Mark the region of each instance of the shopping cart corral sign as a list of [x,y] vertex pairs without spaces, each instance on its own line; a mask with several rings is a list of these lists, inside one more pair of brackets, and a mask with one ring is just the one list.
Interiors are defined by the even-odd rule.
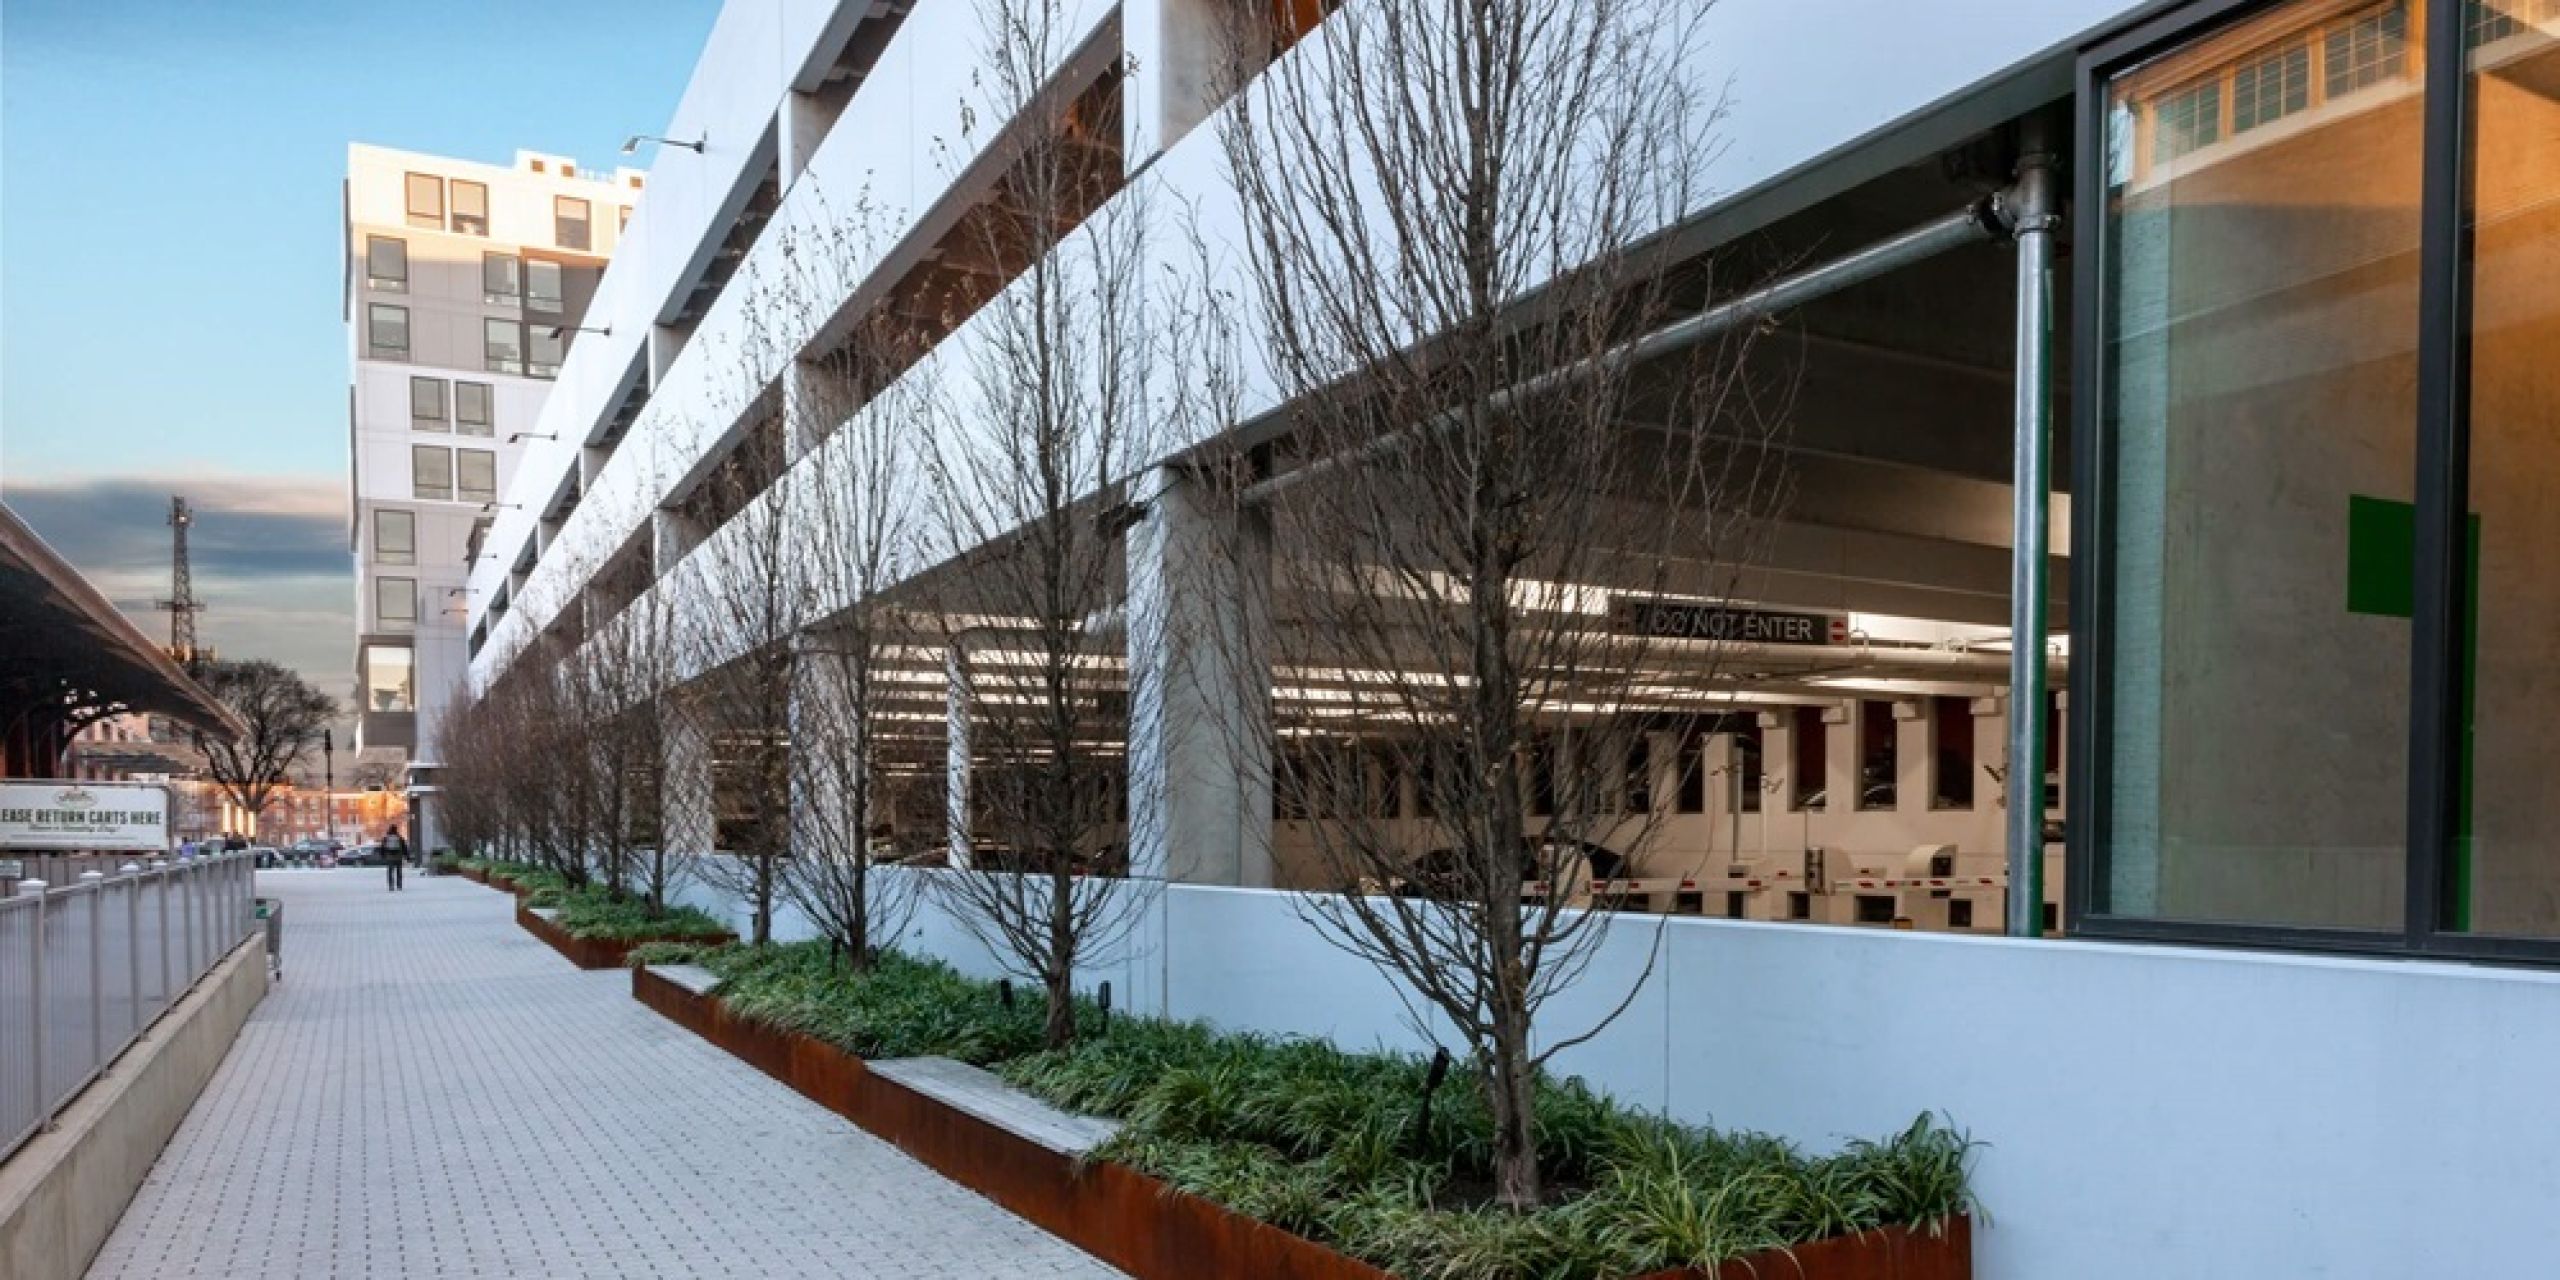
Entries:
[[112,784],[57,780],[0,782],[0,850],[164,851],[168,848],[169,792],[160,785]]

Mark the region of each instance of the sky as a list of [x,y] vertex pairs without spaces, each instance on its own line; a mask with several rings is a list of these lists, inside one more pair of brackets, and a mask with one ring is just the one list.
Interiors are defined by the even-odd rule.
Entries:
[[342,182],[352,140],[504,164],[522,147],[610,169],[626,136],[663,130],[712,24],[719,0],[0,0],[0,497],[153,636],[166,636],[168,618],[150,607],[169,587],[168,497],[183,492],[200,513],[190,537],[201,640],[228,657],[271,657],[344,697],[353,681],[354,576],[347,531],[349,346],[341,308]]

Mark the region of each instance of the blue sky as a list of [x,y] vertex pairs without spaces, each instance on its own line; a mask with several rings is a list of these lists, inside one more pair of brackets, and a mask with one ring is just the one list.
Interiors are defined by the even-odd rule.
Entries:
[[627,134],[658,131],[670,116],[718,8],[717,0],[437,0],[8,0],[0,6],[0,496],[155,635],[166,629],[147,604],[167,582],[166,494],[185,491],[198,505],[196,573],[206,640],[232,655],[277,657],[343,694],[352,674],[353,571],[345,550],[347,345],[340,310],[340,189],[349,141],[506,163],[520,146],[609,167]]

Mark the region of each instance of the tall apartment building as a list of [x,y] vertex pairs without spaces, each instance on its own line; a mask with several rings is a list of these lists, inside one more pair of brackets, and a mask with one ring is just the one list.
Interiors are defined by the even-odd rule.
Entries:
[[586,317],[590,300],[644,186],[640,172],[590,173],[564,157],[521,150],[504,166],[352,144],[345,187],[345,311],[350,343],[351,548],[356,561],[358,749],[430,750],[441,710],[464,675],[463,630],[469,566],[514,475],[516,458]]

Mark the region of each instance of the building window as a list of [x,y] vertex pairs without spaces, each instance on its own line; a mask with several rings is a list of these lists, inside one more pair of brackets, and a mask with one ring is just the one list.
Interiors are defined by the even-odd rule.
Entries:
[[2560,2],[2500,0],[2514,21],[2535,24],[2530,32],[2472,60],[2468,88],[2474,104],[2470,197],[2468,466],[2465,489],[2470,572],[2453,580],[2461,625],[2445,687],[2465,729],[2466,746],[2446,762],[2459,802],[2444,852],[2450,885],[2441,923],[2448,931],[2546,939],[2560,935],[2560,789],[2551,784],[2560,749],[2560,688],[2551,675],[2560,622],[2560,579],[2551,560],[2560,532],[2560,384],[2552,378],[2553,335],[2560,332],[2560,219],[2555,219],[2551,193],[2560,190],[2560,133],[2552,128],[2552,87],[2560,70]]
[[2304,110],[2309,104],[2311,51],[2308,40],[2296,42],[2241,65],[2233,75],[2232,129],[2236,135]]
[[524,373],[523,327],[519,322],[494,318],[484,318],[484,368],[492,372],[520,375]]
[[2221,81],[2216,78],[2164,97],[2155,105],[2154,164],[2164,164],[2218,141],[2221,136]]
[[453,211],[452,230],[458,233],[485,237],[489,235],[488,196],[485,183],[456,179],[451,182]]
[[527,373],[531,376],[541,378],[555,378],[565,354],[565,330],[557,325],[533,324],[527,326],[529,337]]
[[410,380],[411,417],[414,430],[443,431],[450,430],[447,415],[447,383],[443,378],[413,376]]
[[366,645],[364,652],[365,706],[366,711],[392,713],[413,711],[415,707],[413,687],[413,653],[407,645]]
[[457,485],[459,496],[466,501],[493,502],[497,496],[495,453],[487,450],[463,449],[457,451]]
[[1933,774],[1931,803],[1934,809],[1971,809],[1974,803],[1974,776],[1977,770],[1976,731],[1971,699],[1961,696],[1934,696],[1930,701]]
[[2404,4],[2396,1],[2330,28],[2325,37],[2324,59],[2326,96],[2333,99],[2363,88],[2403,77],[2406,70],[2407,42],[2407,12]]
[[555,199],[555,242],[563,249],[585,251],[591,248],[590,208],[588,200],[558,195]]
[[[630,206],[626,205],[618,208],[618,216],[617,235],[627,234],[627,230],[634,209]],[[634,186],[639,185],[635,179]]]
[[416,584],[413,578],[383,576],[375,578],[375,611],[379,630],[402,631],[413,629],[416,621]]
[[497,305],[511,305],[517,302],[521,294],[521,268],[519,260],[513,254],[485,253],[483,257],[483,284],[484,302]]
[[1654,787],[1652,749],[1649,735],[1639,731],[1628,741],[1624,765],[1623,790],[1625,812],[1633,814],[1651,813]]
[[412,447],[413,481],[413,497],[424,500],[451,500],[453,496],[452,450],[439,446],[418,445]]
[[493,390],[490,384],[456,380],[454,384],[456,418],[460,434],[479,436],[494,435]]
[[444,182],[439,176],[408,172],[405,182],[406,216],[409,226],[437,230],[444,230]]
[[396,237],[368,235],[366,239],[366,283],[369,288],[389,292],[406,292],[408,279],[408,258],[405,241]]
[[387,564],[415,564],[415,518],[413,513],[405,510],[378,507],[373,513],[374,560]]
[[394,304],[368,304],[367,348],[370,358],[406,361],[410,356],[409,315],[407,308]]
[[1739,811],[1746,813],[1760,813],[1765,792],[1764,737],[1758,714],[1746,712],[1740,715],[1733,731],[1733,764],[1738,772],[1736,791]]
[[1824,720],[1825,709],[1820,706],[1799,706],[1792,709],[1791,738],[1793,777],[1791,781],[1791,808],[1806,811],[1821,811],[1827,808],[1827,752],[1828,726]]
[[563,272],[561,264],[534,258],[525,263],[525,304],[528,309],[557,314],[564,310]]
[[[2162,182],[2111,173],[2090,227],[2097,301],[2095,451],[2109,459],[2103,529],[2085,545],[2105,630],[2084,639],[2102,655],[2093,739],[2106,804],[2070,816],[2093,829],[2073,847],[2093,851],[2092,915],[2351,930],[2401,929],[2407,882],[2412,640],[2406,606],[2411,542],[2407,497],[2415,492],[2421,98],[2413,93],[2359,110],[2307,112],[2280,142],[2225,151]],[[2396,4],[2334,25],[2321,37],[2326,93],[2339,93],[2365,75],[2400,75],[2405,21]],[[2288,39],[2318,3],[2265,7],[2246,23],[2210,36],[2211,48],[2250,48],[2253,29]],[[2122,147],[2142,68],[2107,80],[2108,124]],[[2009,774],[2006,804],[2035,805],[2042,779]],[[2355,211],[2351,218],[2301,218],[2318,209]]]

